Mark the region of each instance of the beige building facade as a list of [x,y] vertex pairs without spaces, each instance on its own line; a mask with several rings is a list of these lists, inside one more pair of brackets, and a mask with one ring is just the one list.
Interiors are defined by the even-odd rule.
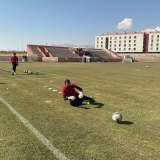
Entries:
[[104,34],[100,36],[96,36],[95,39],[95,48],[98,49],[107,49],[113,52],[120,53],[160,53],[160,31],[158,32],[154,31],[156,32],[134,32],[126,33],[128,32],[120,33],[108,34]]

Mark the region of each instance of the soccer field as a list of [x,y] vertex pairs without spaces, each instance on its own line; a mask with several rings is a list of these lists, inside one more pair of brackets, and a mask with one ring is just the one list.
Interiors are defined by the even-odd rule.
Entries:
[[[0,149],[0,160],[55,160],[59,159],[82,160],[160,160],[160,117],[158,114],[160,113],[160,63],[20,63],[17,69],[17,75],[14,76],[10,74],[11,68],[11,63],[0,63]],[[78,107],[71,107],[68,102],[65,102],[62,97],[61,90],[65,79],[69,79],[83,89],[84,94],[95,98],[95,104],[85,105]],[[119,111],[123,117],[121,123],[117,123],[112,120],[112,114]],[[23,70],[30,70],[34,72],[38,71],[39,75],[33,74],[26,74]],[[47,89],[52,87],[52,90]]]

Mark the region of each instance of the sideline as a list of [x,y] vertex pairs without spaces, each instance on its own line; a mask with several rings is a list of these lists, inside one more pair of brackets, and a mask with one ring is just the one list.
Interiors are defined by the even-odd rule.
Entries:
[[57,149],[50,141],[46,138],[35,128],[22,116],[8,103],[1,97],[0,96],[0,101],[16,116],[25,126],[26,127],[42,142],[49,150],[51,150],[56,157],[61,160],[69,160],[66,156]]

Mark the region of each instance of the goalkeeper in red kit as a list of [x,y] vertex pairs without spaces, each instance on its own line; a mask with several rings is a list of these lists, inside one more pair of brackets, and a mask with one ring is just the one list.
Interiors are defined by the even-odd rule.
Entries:
[[[64,85],[65,84],[62,88],[62,93],[64,101],[65,100],[69,100],[71,106],[77,106],[85,104],[90,104],[90,102],[94,102],[93,98],[91,97],[90,97],[83,95],[82,90],[83,89],[75,84],[69,82],[71,81],[67,79],[67,80],[64,81]],[[75,89],[79,90],[80,92],[78,93]]]
[[13,53],[13,56],[11,58],[12,68],[12,70],[11,74],[14,75],[16,74],[16,68],[18,65],[18,56],[17,58],[16,53]]

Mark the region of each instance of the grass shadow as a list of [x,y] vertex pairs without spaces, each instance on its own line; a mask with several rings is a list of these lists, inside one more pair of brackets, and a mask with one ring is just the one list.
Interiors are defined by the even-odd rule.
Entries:
[[102,103],[98,102],[94,102],[90,104],[94,106],[94,108],[101,108],[105,105]]
[[[97,102],[94,101],[90,102],[90,105],[94,106],[94,108],[102,108],[100,107],[104,106],[104,104]],[[83,109],[92,109],[86,106],[88,105],[80,105],[78,106],[73,106],[75,107]]]
[[18,73],[18,75],[24,75],[27,76],[36,75],[38,74],[28,74],[22,73]]
[[125,125],[130,125],[134,123],[130,121],[122,121],[117,123]]
[[0,83],[1,84],[8,84],[6,83],[2,83],[4,82]]
[[84,109],[89,109],[91,108],[81,105],[79,106],[72,106],[74,107]]

